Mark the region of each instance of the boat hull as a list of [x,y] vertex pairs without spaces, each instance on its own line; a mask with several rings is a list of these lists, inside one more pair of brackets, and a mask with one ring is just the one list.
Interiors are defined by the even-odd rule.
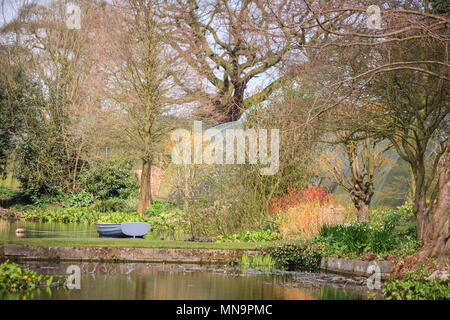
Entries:
[[130,238],[128,237],[137,238],[141,238],[148,232],[150,228],[150,224],[146,223],[134,222],[128,222],[124,223],[96,223],[97,230],[100,237],[125,238]]

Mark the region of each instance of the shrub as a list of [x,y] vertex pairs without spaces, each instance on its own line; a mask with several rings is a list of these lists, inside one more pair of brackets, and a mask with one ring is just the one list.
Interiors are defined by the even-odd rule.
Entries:
[[370,218],[370,225],[395,225],[395,234],[400,237],[406,236],[415,237],[416,239],[416,224],[415,219],[412,208],[412,204],[406,204],[395,209],[389,208],[380,208],[372,210]]
[[364,252],[364,249],[368,246],[369,234],[369,230],[367,224],[363,223],[349,223],[345,224],[341,230],[341,235],[340,240],[343,244],[343,245],[347,247],[350,252],[360,253]]
[[277,228],[285,238],[298,237],[310,237],[320,231],[321,226],[329,220],[329,212],[326,208],[330,206],[334,201],[333,196],[324,189],[318,186],[311,186],[304,189],[289,189],[287,193],[278,199],[271,201],[269,209],[270,216],[277,216]]
[[93,211],[88,208],[54,208],[50,209],[36,209],[24,211],[21,216],[23,220],[27,221],[42,222],[51,222],[74,223],[81,223],[85,222],[90,223],[94,223],[98,221],[100,216],[100,213]]
[[367,250],[376,253],[383,253],[388,252],[394,249],[397,243],[394,234],[394,227],[391,223],[386,225],[369,227],[371,231],[369,233]]
[[127,198],[136,193],[138,188],[135,178],[132,173],[132,163],[129,161],[110,161],[99,166],[84,173],[79,177],[86,190],[94,195],[98,199],[106,199],[116,197]]
[[175,205],[155,200],[150,207],[147,208],[145,212],[145,218],[147,222],[151,224],[151,230],[154,232],[166,237],[175,238],[175,239],[182,238],[188,233],[189,225],[188,221],[186,221],[187,215],[185,211],[178,209]]
[[191,207],[184,216],[186,223],[188,227],[188,231],[192,239],[211,239],[218,234],[218,224],[216,219],[215,214],[210,215],[206,215],[204,211],[206,209],[201,209],[197,207]]
[[175,207],[174,205],[167,203],[166,203],[159,201],[155,200],[151,203],[153,204],[145,210],[145,215],[148,216],[156,216],[161,214],[162,212],[169,211]]
[[94,197],[93,194],[85,191],[80,191],[82,192],[70,194],[64,199],[63,203],[63,207],[87,207],[94,201]]
[[384,286],[382,291],[386,299],[391,300],[450,300],[450,280],[448,279],[444,280],[438,279],[428,281],[419,279],[409,279],[405,280],[391,280]]
[[217,239],[218,242],[262,242],[280,240],[280,234],[274,231],[266,230],[267,231],[256,230],[254,231],[238,232],[238,233],[223,235],[219,235]]
[[280,220],[279,229],[285,238],[294,237],[306,237],[308,238],[318,233],[323,225],[330,221],[330,211],[318,202],[304,202],[299,204],[295,207],[290,208],[286,213],[279,213],[278,216],[285,216]]
[[92,205],[91,208],[92,210],[104,213],[109,212],[127,212],[131,211],[126,200],[118,198],[111,198],[113,199],[99,200],[95,201]]
[[406,204],[395,209],[389,208],[378,208],[371,211],[370,220],[371,224],[383,225],[390,224],[399,225],[413,221],[415,221],[413,212],[412,208],[412,204]]
[[263,249],[263,254],[269,254],[279,267],[293,270],[295,269],[305,271],[316,271],[320,266],[321,261],[320,248],[316,245],[307,241],[300,242],[287,242],[279,244]]
[[17,177],[20,182],[20,187],[24,194],[33,201],[44,195],[55,195],[70,190],[73,185],[72,175],[66,174],[79,169],[84,161],[80,159],[77,169],[75,166],[75,152],[66,153],[67,150],[78,150],[79,146],[79,138],[74,136],[69,137],[61,129],[67,119],[61,119],[61,126],[48,126],[39,121],[38,130],[32,130],[27,132],[27,138],[22,141],[18,146],[19,150],[17,153]]
[[319,235],[315,238],[315,242],[323,242],[329,245],[327,249],[329,254],[338,253],[353,253],[360,254],[364,252],[382,253],[386,253],[395,249],[397,242],[394,236],[394,229],[393,225],[389,224],[388,225],[372,226],[365,223],[354,222],[340,225],[331,225],[325,224],[321,229]]
[[297,206],[302,203],[314,203],[320,206],[328,206],[333,200],[332,195],[326,190],[319,186],[310,186],[304,189],[298,189],[290,188],[286,194],[281,197],[277,199],[272,200],[269,206],[269,214],[275,214],[279,212],[285,212],[289,209]]
[[435,270],[433,261],[428,261],[427,263],[414,270],[406,272],[401,280],[397,280],[392,278],[389,278],[382,290],[384,297],[389,300],[450,300],[450,278],[442,279],[424,280]]
[[145,218],[146,222],[151,223],[151,230],[156,233],[169,237],[176,239],[183,238],[187,234],[189,230],[189,226],[186,220],[186,213],[182,210],[175,208],[169,211],[164,211],[157,215],[153,216],[149,216]]
[[11,198],[17,196],[20,192],[21,191],[11,189],[6,187],[0,186],[0,199]]
[[51,196],[45,196],[39,197],[34,199],[32,205],[33,207],[40,208],[48,206],[49,204],[53,204],[62,203],[65,199],[65,197],[63,193],[58,193],[58,194]]
[[36,286],[43,286],[48,287],[52,284],[53,278],[52,276],[39,275],[36,272],[26,268],[20,268],[17,264],[10,262],[8,260],[0,264],[0,290],[6,290],[14,292],[20,290],[28,290],[36,288]]

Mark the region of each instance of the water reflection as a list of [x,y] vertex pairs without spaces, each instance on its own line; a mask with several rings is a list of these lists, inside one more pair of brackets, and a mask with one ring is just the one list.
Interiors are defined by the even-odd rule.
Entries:
[[[193,265],[130,263],[78,263],[81,270],[81,290],[71,290],[59,288],[40,289],[24,293],[0,293],[0,299],[98,299],[157,300],[164,299],[187,300],[221,300],[225,299],[250,300],[280,299],[299,300],[330,299],[365,299],[365,290],[354,288],[337,288],[324,284],[312,286],[305,283],[296,282],[296,273],[287,273],[252,272],[242,273],[238,270],[229,267],[221,266],[208,267],[197,265]],[[27,263],[26,266],[44,274],[64,275],[70,263]]]
[[[44,222],[38,222],[16,221],[12,222],[3,220],[0,219],[0,240],[11,240],[24,237],[29,238],[84,238],[82,239],[90,238],[99,238],[95,224],[81,223]],[[147,239],[160,239],[163,235],[152,233],[149,232],[145,237]],[[17,233],[17,229],[24,229],[24,232]],[[165,237],[169,239],[171,237]]]
[[[18,237],[37,238],[56,238],[60,237],[83,238],[87,238],[98,237],[95,225],[89,224],[63,223],[51,223],[35,222],[17,221],[11,222],[0,220],[0,239],[5,240],[12,240]],[[24,229],[24,231],[19,233],[15,231],[19,229]]]

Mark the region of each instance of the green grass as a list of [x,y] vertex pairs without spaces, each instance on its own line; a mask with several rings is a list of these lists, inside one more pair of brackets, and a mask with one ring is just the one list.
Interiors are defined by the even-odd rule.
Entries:
[[135,239],[96,238],[89,238],[85,239],[75,238],[21,238],[23,239],[5,240],[0,240],[0,244],[4,244],[8,243],[13,244],[43,246],[95,246],[118,247],[131,247],[154,248],[199,248],[222,249],[227,249],[231,250],[240,249],[247,250],[258,249],[268,245],[270,243],[246,243],[242,242],[230,243],[204,242],[194,242],[170,240]]

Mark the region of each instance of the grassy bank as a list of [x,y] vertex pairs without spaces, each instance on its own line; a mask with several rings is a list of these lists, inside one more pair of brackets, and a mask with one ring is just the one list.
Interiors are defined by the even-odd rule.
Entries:
[[25,245],[48,246],[94,246],[117,247],[168,248],[199,248],[222,249],[226,249],[233,250],[237,249],[250,250],[258,249],[269,245],[271,243],[261,243],[239,242],[226,243],[210,242],[191,242],[187,241],[165,240],[139,239],[127,239],[105,238],[90,238],[86,239],[74,238],[17,238],[19,239],[7,240],[0,240],[0,244],[16,244]]

